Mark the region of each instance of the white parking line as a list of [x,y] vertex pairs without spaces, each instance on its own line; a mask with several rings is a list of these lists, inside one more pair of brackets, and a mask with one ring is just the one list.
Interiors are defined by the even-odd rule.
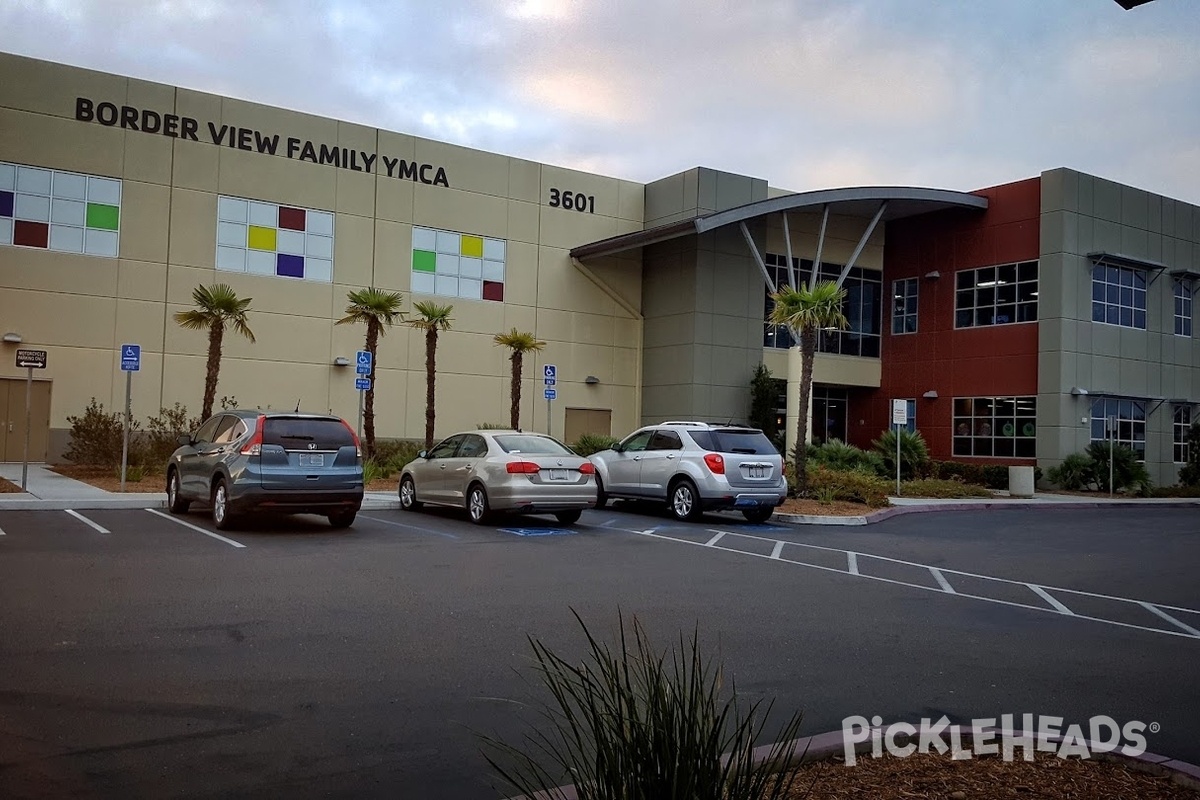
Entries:
[[704,546],[712,547],[727,534],[724,532],[718,531],[715,536],[710,539]]
[[228,544],[236,548],[245,548],[245,545],[200,527],[184,521],[154,509],[143,509],[150,513],[173,522],[187,528]]
[[857,553],[847,551],[848,571],[850,575],[859,575],[857,560]]
[[1048,593],[1041,587],[1037,585],[1027,583],[1026,586],[1048,603],[1056,610],[1060,613],[1067,615],[1074,616],[1074,614],[1070,609]]
[[1140,605],[1161,618],[1175,625],[1185,631],[1196,636],[1200,637],[1200,631],[1182,622],[1171,615],[1163,611],[1155,605],[1141,600]]
[[929,567],[928,569],[934,578],[945,593],[952,594],[956,594],[956,592],[943,575],[937,568]]
[[102,534],[108,534],[111,532],[97,523],[87,518],[75,511],[70,509],[65,509],[66,513],[78,519]]
[[410,524],[396,522],[371,516],[360,514],[360,518],[370,520],[397,527],[429,533],[446,538],[455,539],[460,538],[453,534]]
[[[1069,615],[1073,619],[1092,621],[1146,632],[1200,640],[1200,633],[1174,620],[1175,624],[1184,629],[1178,631],[1156,628],[1070,612],[1064,612],[1042,605],[1034,605],[979,595],[956,592],[950,592],[957,597],[979,600],[1000,605],[1060,615]],[[743,556],[765,559],[847,576],[847,571],[828,566],[824,566],[727,547],[645,531],[625,529],[630,533],[680,544],[702,547]],[[861,573],[852,577],[947,595],[944,588],[912,583]],[[1048,586],[1056,592],[1066,592],[1135,604],[1143,602],[1132,599]],[[938,570],[944,572],[1033,588],[1029,583],[953,570]],[[786,543],[795,546],[850,554],[850,551],[793,542]],[[870,558],[910,565],[932,570],[929,566],[870,554]],[[1160,610],[1164,608],[1191,613],[1200,613],[1199,611],[1179,607],[1155,605]],[[724,532],[730,535],[775,542],[780,541],[733,532]]]
[[780,558],[785,542],[781,541],[777,541],[774,546],[770,557],[774,560],[778,560]]

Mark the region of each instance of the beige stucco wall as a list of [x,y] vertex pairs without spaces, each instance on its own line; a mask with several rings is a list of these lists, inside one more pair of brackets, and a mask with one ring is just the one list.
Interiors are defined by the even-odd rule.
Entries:
[[[580,269],[567,256],[570,247],[643,227],[643,185],[203,93],[0,54],[0,161],[120,178],[123,182],[119,257],[114,259],[0,245],[0,328],[21,334],[23,345],[50,352],[45,378],[53,380],[52,437],[61,448],[67,416],[81,412],[92,395],[114,411],[123,403],[124,385],[117,350],[124,341],[142,345],[142,370],[134,376],[134,415],[143,419],[178,401],[199,412],[207,336],[177,327],[171,315],[190,306],[195,287],[223,281],[254,302],[250,322],[257,344],[227,335],[218,396],[235,396],[242,407],[326,409],[354,420],[356,405],[353,369],[331,366],[336,356],[352,357],[363,344],[365,328],[332,324],[343,315],[347,292],[370,285],[403,293],[406,312],[421,299],[453,304],[453,330],[442,335],[438,353],[438,437],[477,423],[508,421],[508,352],[493,345],[492,335],[516,326],[548,342],[545,350],[527,359],[521,421],[538,431],[547,428],[540,367],[557,363],[559,380],[552,431],[562,433],[565,407],[611,408],[614,434],[625,433],[639,421],[641,266],[636,255],[611,268]],[[332,284],[215,270],[217,195],[229,195],[336,213]],[[504,303],[413,295],[409,289],[413,225],[504,239],[508,243]],[[213,144],[205,127],[209,121],[437,165],[446,170],[449,188],[388,176],[381,156],[370,173],[308,162]],[[376,389],[377,432],[380,437],[421,437],[424,429],[424,340],[418,332],[399,327],[381,341]],[[77,96],[194,117],[200,121],[199,142],[75,120]],[[595,196],[594,214],[549,207],[551,188]],[[0,377],[18,375],[11,352],[0,352]]]

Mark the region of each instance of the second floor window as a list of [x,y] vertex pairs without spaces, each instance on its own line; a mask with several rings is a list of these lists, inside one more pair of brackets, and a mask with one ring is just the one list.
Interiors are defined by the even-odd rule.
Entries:
[[1144,270],[1101,264],[1094,264],[1092,272],[1092,321],[1143,330],[1147,329],[1147,278]]
[[959,270],[956,274],[955,327],[960,328],[1030,322],[1038,320],[1038,261],[1029,261],[974,269]]
[[1177,278],[1174,282],[1173,292],[1174,314],[1174,333],[1178,336],[1191,337],[1193,324],[1193,303],[1194,283],[1192,279]]
[[893,281],[893,301],[892,334],[916,333],[918,329],[918,283],[916,278],[910,278]]
[[[818,342],[818,352],[878,358],[880,354],[882,299],[882,279],[879,271],[852,267],[842,285],[847,293],[842,308],[850,327],[843,331],[833,330],[821,330]],[[796,344],[788,328],[765,322],[773,308],[768,289],[764,293],[764,347],[787,349]],[[765,264],[777,286],[790,285],[792,279],[784,256],[767,252],[764,257]],[[819,280],[836,281],[842,269],[841,265],[822,262]],[[812,261],[793,259],[799,271],[799,278],[806,286],[812,269]]]

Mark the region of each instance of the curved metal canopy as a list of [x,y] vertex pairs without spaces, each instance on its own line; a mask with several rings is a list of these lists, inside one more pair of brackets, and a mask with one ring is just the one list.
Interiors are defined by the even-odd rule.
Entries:
[[950,190],[914,187],[850,187],[791,194],[754,202],[723,211],[707,214],[641,231],[608,238],[574,248],[569,252],[573,258],[584,259],[609,255],[692,234],[698,234],[776,213],[816,210],[827,207],[831,214],[871,218],[878,212],[882,203],[887,203],[880,221],[888,221],[953,208],[984,210],[988,207],[987,197]]

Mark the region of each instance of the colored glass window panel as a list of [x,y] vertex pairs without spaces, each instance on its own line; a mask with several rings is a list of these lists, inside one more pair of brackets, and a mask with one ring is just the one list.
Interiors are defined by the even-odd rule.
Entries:
[[119,207],[101,204],[89,203],[87,206],[86,227],[104,230],[117,230],[119,226]]
[[13,245],[48,249],[49,227],[47,223],[19,220],[15,222],[13,233]]
[[7,217],[12,217],[14,205],[14,193],[6,191],[0,191],[0,216]]
[[268,251],[272,251],[276,250],[277,232],[274,228],[266,228],[252,225],[248,227],[247,245],[252,249]]
[[413,270],[432,273],[436,271],[436,255],[434,252],[418,250],[413,252]]
[[488,300],[500,302],[504,301],[504,284],[491,281],[483,281],[483,300]]
[[481,258],[483,254],[483,237],[469,236],[464,235],[461,239],[461,255],[469,257]]
[[298,278],[304,278],[304,257],[286,254],[278,254],[277,259],[277,274],[280,276]]
[[278,227],[282,229],[301,231],[305,231],[305,221],[306,213],[304,209],[286,207],[280,206],[278,216]]

